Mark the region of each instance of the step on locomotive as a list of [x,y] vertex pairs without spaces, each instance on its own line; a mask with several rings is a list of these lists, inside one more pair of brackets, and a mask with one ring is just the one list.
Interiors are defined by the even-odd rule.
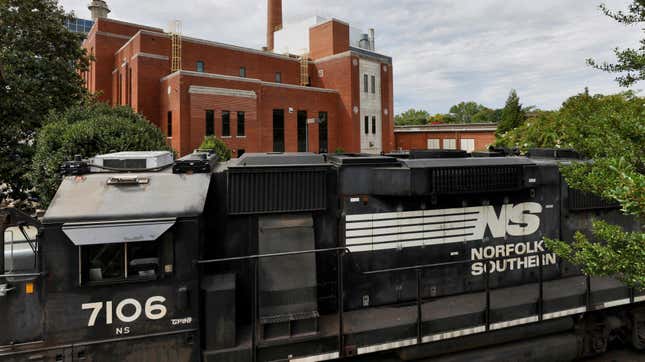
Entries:
[[128,152],[66,162],[62,167],[65,176],[42,220],[34,220],[12,208],[0,211],[5,258],[0,258],[0,360],[94,361],[119,360],[190,361],[320,361],[360,357],[408,360],[451,354],[451,358],[472,359],[471,351],[494,360],[497,353],[525,359],[536,355],[562,361],[604,352],[610,340],[619,338],[642,350],[645,344],[645,293],[609,277],[589,277],[545,248],[544,237],[571,241],[576,230],[589,233],[594,218],[621,225],[628,230],[642,230],[638,220],[623,215],[616,204],[568,187],[558,169],[561,163],[582,162],[574,151],[537,149],[522,157],[504,152],[417,151],[394,155],[280,153],[250,154],[220,163],[210,151],[199,150],[175,161],[165,152]]

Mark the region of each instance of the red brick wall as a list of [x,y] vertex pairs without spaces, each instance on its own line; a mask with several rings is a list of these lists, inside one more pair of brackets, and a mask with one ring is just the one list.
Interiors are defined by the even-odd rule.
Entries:
[[[337,135],[340,119],[338,109],[338,94],[334,92],[327,92],[312,90],[294,89],[281,86],[262,85],[257,82],[246,82],[242,80],[221,79],[188,75],[172,76],[161,83],[161,99],[160,103],[162,122],[162,129],[166,133],[165,119],[167,110],[172,110],[180,115],[178,120],[174,115],[174,121],[172,145],[181,155],[189,153],[200,145],[205,134],[205,112],[208,108],[215,111],[215,133],[218,138],[222,136],[221,110],[230,111],[231,137],[222,139],[232,150],[243,149],[247,152],[273,152],[273,109],[285,109],[285,152],[297,152],[297,110],[306,110],[309,118],[317,117],[320,111],[328,112],[328,148],[333,151],[337,146]],[[252,91],[256,93],[257,99],[239,97],[207,94],[190,94],[189,89],[191,85]],[[318,152],[318,125],[309,125],[309,147],[312,152]],[[245,111],[245,138],[237,137],[237,111]],[[167,88],[170,84],[172,95],[167,95]],[[181,85],[181,92],[176,91]],[[288,113],[291,106],[293,113]],[[178,134],[178,127],[182,128]]]
[[460,139],[475,139],[475,150],[484,150],[495,141],[495,136],[494,131],[466,132],[428,132],[421,131],[417,132],[395,132],[396,149],[408,150],[421,149],[427,149],[427,139],[439,139],[440,148],[443,148],[443,139],[456,139],[456,145],[457,149],[460,149]]
[[[338,90],[340,95],[339,112],[339,120],[338,129],[336,133],[336,144],[346,152],[360,152],[360,133],[359,114],[354,114],[353,108],[357,106],[360,110],[360,98],[358,82],[359,81],[358,66],[358,58],[348,55],[315,63],[315,69],[311,74],[312,85],[318,87]],[[330,148],[331,153],[336,149]],[[355,59],[356,65],[353,64]]]
[[394,134],[393,129],[394,129],[393,108],[393,70],[391,65],[382,63],[381,66],[381,96],[382,118],[382,148],[383,152],[391,152],[395,146]]
[[349,50],[349,25],[333,19],[309,29],[309,42],[310,58],[316,60],[327,56],[344,52]]

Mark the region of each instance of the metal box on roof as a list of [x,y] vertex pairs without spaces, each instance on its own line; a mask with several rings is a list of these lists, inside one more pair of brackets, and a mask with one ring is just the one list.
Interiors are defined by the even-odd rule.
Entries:
[[167,151],[128,151],[124,152],[120,152],[98,155],[93,158],[92,164],[100,167],[92,167],[91,172],[98,172],[102,171],[101,167],[108,168],[116,170],[141,169],[152,169],[165,167],[171,165],[173,162],[173,157],[171,153]]

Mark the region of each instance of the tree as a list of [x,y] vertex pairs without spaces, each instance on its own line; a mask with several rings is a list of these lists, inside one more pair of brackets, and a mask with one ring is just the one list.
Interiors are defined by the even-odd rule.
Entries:
[[525,112],[521,105],[519,101],[519,97],[514,89],[512,89],[509,94],[504,108],[502,109],[500,122],[499,122],[496,133],[499,135],[503,135],[504,133],[521,125],[524,121],[526,117]]
[[485,108],[475,114],[472,118],[472,123],[498,123],[501,119],[502,109],[495,109]]
[[[599,63],[593,59],[587,59],[587,63],[591,66],[597,69],[612,73],[622,73],[615,78],[620,86],[628,87],[640,81],[645,79],[645,38],[640,40],[641,47],[637,49],[628,48],[624,49],[616,48],[613,50],[618,62],[613,64],[605,62]],[[634,0],[630,5],[627,13],[620,11],[616,12],[609,10],[603,3],[600,6],[601,11],[608,16],[620,23],[627,25],[637,24],[645,22],[645,0]]]
[[42,207],[46,207],[55,193],[60,183],[59,168],[63,161],[70,160],[76,155],[88,158],[100,154],[124,151],[131,151],[172,150],[167,144],[165,135],[159,129],[129,107],[119,107],[113,108],[102,102],[91,102],[73,106],[62,112],[52,112],[48,115],[45,126],[41,128],[36,138],[33,160],[28,176],[41,200]]
[[480,112],[486,109],[486,107],[475,102],[469,101],[471,102],[462,102],[456,105],[454,105],[450,108],[449,112],[452,117],[456,123],[473,123],[473,117]]
[[226,161],[230,160],[232,156],[232,152],[222,140],[217,138],[213,136],[206,136],[203,141],[199,148],[202,149],[213,150],[218,157],[219,161]]
[[[645,99],[630,92],[613,95],[591,95],[586,91],[565,101],[560,109],[554,112],[542,112],[522,125],[500,137],[500,142],[508,146],[533,147],[551,147],[574,148],[584,156],[593,160],[589,162],[579,162],[560,168],[570,187],[598,195],[607,200],[614,200],[621,205],[623,213],[633,215],[643,223],[645,214]],[[593,235],[575,234],[575,240],[571,243],[554,240],[547,240],[547,246],[563,258],[582,267],[586,274],[617,276],[631,286],[645,287],[645,233],[641,230],[623,230],[619,227],[603,221],[593,221]]]
[[61,111],[70,105],[79,102],[85,93],[83,82],[78,72],[86,70],[89,59],[79,45],[83,36],[69,31],[64,27],[64,21],[71,18],[57,4],[56,0],[0,0],[0,117],[2,124],[0,131],[0,182],[9,186],[11,197],[24,198],[24,191],[29,188],[28,181],[25,176],[30,166],[33,150],[33,142],[37,131],[50,110]]
[[406,111],[402,113],[395,116],[395,125],[422,125],[428,123],[429,113],[424,110],[418,110],[411,108]]

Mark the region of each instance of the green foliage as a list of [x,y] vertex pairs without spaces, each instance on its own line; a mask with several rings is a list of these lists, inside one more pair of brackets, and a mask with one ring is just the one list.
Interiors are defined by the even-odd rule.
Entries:
[[560,256],[573,263],[582,266],[583,272],[590,275],[607,276],[617,276],[629,285],[639,287],[645,286],[645,256],[644,252],[645,238],[645,233],[631,232],[624,232],[619,226],[611,225],[602,221],[593,221],[593,237],[594,241],[590,241],[589,237],[579,232],[574,235],[574,241],[570,243],[546,239],[546,246]]
[[345,153],[345,150],[341,147],[336,147],[335,152],[337,154],[341,154]]
[[28,179],[24,176],[29,169],[34,150],[32,145],[36,135],[49,111],[62,111],[67,107],[80,101],[85,93],[82,79],[77,71],[87,70],[88,58],[80,45],[82,35],[69,32],[64,26],[64,20],[72,17],[64,13],[55,0],[0,0],[0,118],[2,122],[0,129],[0,183],[7,183],[12,191],[11,197],[22,198],[29,187]]
[[506,132],[515,128],[519,126],[523,123],[526,118],[525,111],[519,101],[519,97],[514,89],[512,89],[509,94],[505,106],[502,110],[501,114],[501,118],[498,125],[497,131],[496,131],[498,135],[502,135]]
[[[645,79],[645,38],[640,40],[640,47],[637,49],[628,48],[624,49],[615,48],[613,51],[618,61],[614,64],[605,62],[600,63],[593,59],[587,59],[587,63],[591,66],[597,69],[612,73],[622,73],[615,79],[620,86],[628,87],[640,81]],[[627,14],[621,11],[615,12],[608,9],[604,4],[600,6],[601,11],[618,22],[627,25],[631,25],[645,22],[645,0],[635,0],[630,4]]]
[[56,191],[61,180],[59,173],[59,168],[63,161],[72,159],[76,154],[86,158],[105,153],[125,151],[171,150],[162,132],[139,114],[135,113],[128,107],[111,108],[108,104],[92,102],[74,106],[63,112],[51,112],[45,124],[37,135],[32,165],[28,176],[40,197],[44,208],[48,205]]
[[471,102],[462,102],[458,104],[452,106],[449,111],[450,114],[455,123],[470,123],[474,122],[473,118],[479,113],[487,109],[486,107],[482,105],[475,102],[469,101]]
[[[533,147],[573,148],[594,161],[574,163],[560,167],[567,182],[571,187],[596,194],[606,199],[619,202],[624,213],[633,215],[643,221],[645,214],[645,99],[630,92],[613,95],[591,95],[586,91],[566,100],[558,111],[537,113],[521,126],[501,136],[498,143],[510,147],[517,146],[524,150]],[[594,225],[593,242],[582,234],[578,234],[573,244],[553,240],[549,242],[550,248],[569,261],[581,265],[586,272],[596,275],[616,275],[631,285],[643,287],[645,251],[644,232],[640,231],[630,232],[621,231],[618,227],[597,221]]]
[[422,125],[428,123],[429,113],[424,110],[418,110],[412,108],[402,113],[395,116],[395,125]]
[[231,159],[232,155],[231,151],[223,141],[213,136],[206,136],[203,141],[199,148],[202,149],[213,150],[218,157],[219,161],[227,161]]
[[501,119],[502,109],[495,109],[495,110],[488,108],[484,108],[474,115],[472,119],[472,123],[498,123]]

